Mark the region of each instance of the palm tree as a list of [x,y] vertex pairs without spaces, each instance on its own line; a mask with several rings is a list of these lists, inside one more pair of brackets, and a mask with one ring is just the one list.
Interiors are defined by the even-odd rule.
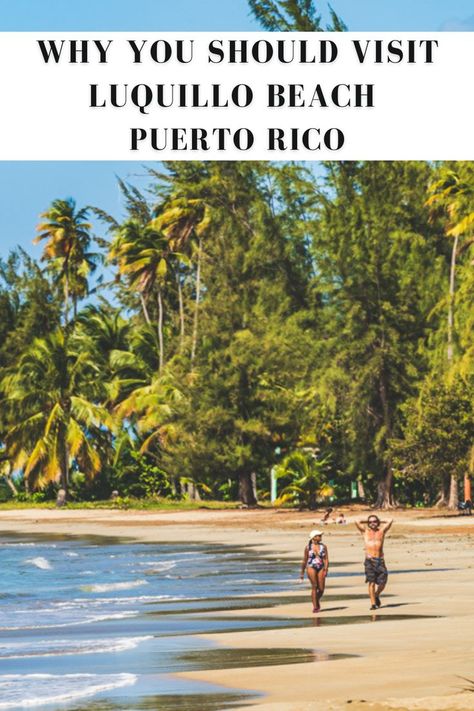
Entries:
[[73,335],[67,337],[63,331],[59,330],[47,337],[35,339],[18,363],[2,380],[1,389],[4,396],[3,405],[6,410],[8,425],[6,429],[5,443],[13,469],[23,470],[25,480],[34,488],[41,488],[51,482],[57,482],[67,493],[71,467],[78,466],[87,476],[92,477],[99,472],[108,442],[109,433],[113,425],[111,415],[99,403],[103,392],[99,369],[89,351],[89,343]]
[[124,353],[128,355],[129,343],[131,328],[130,322],[125,320],[120,314],[118,310],[112,308],[104,302],[99,306],[91,304],[81,311],[76,322],[76,333],[80,334],[90,343],[90,353],[100,371],[102,380],[106,394],[104,404],[110,411],[116,401],[122,388],[119,382],[120,378],[116,370],[114,359],[116,353]]
[[[453,238],[451,252],[448,296],[446,360],[448,373],[453,370],[455,331],[456,279],[459,256],[474,243],[472,235],[474,220],[473,200],[474,196],[474,174],[471,164],[466,164],[458,170],[447,169],[443,168],[440,177],[430,188],[431,195],[427,201],[427,205],[440,208],[447,213],[448,221],[446,236]],[[458,502],[458,488],[456,474],[451,474],[448,508],[456,510]],[[441,503],[445,502],[444,493],[441,498]]]
[[91,224],[87,222],[88,208],[83,208],[77,211],[75,202],[71,197],[64,200],[55,200],[45,212],[41,214],[42,221],[36,228],[40,234],[33,240],[35,244],[46,239],[42,260],[47,262],[63,284],[64,298],[64,316],[65,326],[69,321],[69,305],[72,298],[75,317],[77,312],[77,301],[88,293],[88,276],[95,268],[98,255],[88,252],[92,238],[90,234]]
[[472,209],[474,197],[474,175],[468,167],[464,175],[452,170],[444,170],[439,180],[431,186],[431,195],[427,202],[428,205],[440,207],[447,212],[449,220],[446,236],[453,238],[451,253],[448,305],[447,352],[447,361],[451,366],[453,359],[455,308],[455,296],[457,260],[461,253],[473,243],[472,232],[474,224],[474,210]]
[[97,357],[104,365],[108,364],[110,353],[115,350],[127,350],[130,331],[130,323],[121,316],[119,311],[105,305],[98,306],[91,304],[82,310],[77,319],[78,331],[91,339]]
[[[199,322],[199,308],[201,297],[201,273],[203,253],[203,236],[211,221],[209,206],[202,199],[196,198],[187,199],[178,195],[172,195],[167,203],[162,208],[154,223],[162,229],[175,249],[179,249],[181,253],[191,246],[191,253],[195,255],[196,263],[195,292],[195,301],[191,349],[191,365],[195,358],[197,345]],[[178,271],[178,289],[180,310],[181,332],[181,344],[184,339],[184,310],[182,296],[182,290]]]
[[159,369],[162,370],[164,363],[164,348],[163,329],[164,313],[163,294],[166,286],[171,260],[180,257],[171,247],[169,238],[159,230],[154,222],[143,225],[136,219],[129,219],[120,226],[110,248],[110,258],[118,263],[119,272],[128,278],[130,287],[139,293],[145,320],[149,326],[151,322],[149,310],[149,304],[152,297],[156,298],[157,314],[157,330],[159,346]]
[[162,444],[173,431],[173,425],[171,421],[174,409],[183,399],[183,394],[176,386],[170,377],[157,375],[152,379],[151,383],[136,387],[117,407],[117,414],[121,420],[132,418],[136,424],[137,432],[144,437],[141,446],[141,452],[150,451],[153,445],[157,442]]
[[328,458],[319,459],[311,452],[296,450],[288,455],[281,464],[276,467],[276,479],[290,478],[290,483],[284,487],[275,503],[278,505],[288,501],[296,502],[300,505],[312,509],[316,508],[318,498],[328,496],[331,492],[330,488],[327,483],[327,470],[329,462]]
[[[169,172],[161,175],[152,170],[150,174],[160,180],[158,191],[162,201],[155,210],[156,215],[154,223],[169,238],[172,248],[182,254],[187,254],[196,262],[194,309],[190,359],[192,367],[196,355],[199,327],[199,313],[201,298],[202,282],[203,242],[212,223],[214,213],[213,206],[218,181],[213,173],[211,164],[167,162]],[[181,331],[181,347],[184,341],[184,309],[179,270],[177,270]]]

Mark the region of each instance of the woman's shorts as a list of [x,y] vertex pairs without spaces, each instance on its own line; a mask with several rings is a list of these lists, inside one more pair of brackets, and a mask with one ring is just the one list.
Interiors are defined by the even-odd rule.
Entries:
[[383,558],[366,558],[364,563],[366,580],[367,583],[375,583],[378,585],[385,584],[388,577],[388,572]]

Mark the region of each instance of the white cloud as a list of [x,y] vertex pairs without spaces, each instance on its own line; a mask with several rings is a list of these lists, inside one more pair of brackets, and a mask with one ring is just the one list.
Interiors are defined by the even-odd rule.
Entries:
[[458,19],[460,18],[451,18],[445,21],[440,27],[440,31],[474,31],[474,15],[473,15],[463,20]]

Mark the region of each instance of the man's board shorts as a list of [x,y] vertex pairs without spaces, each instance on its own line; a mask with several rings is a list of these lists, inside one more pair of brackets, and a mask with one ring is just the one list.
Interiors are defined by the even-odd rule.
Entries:
[[367,557],[364,563],[366,579],[366,583],[375,583],[378,585],[385,584],[388,576],[388,572],[383,558],[371,557]]

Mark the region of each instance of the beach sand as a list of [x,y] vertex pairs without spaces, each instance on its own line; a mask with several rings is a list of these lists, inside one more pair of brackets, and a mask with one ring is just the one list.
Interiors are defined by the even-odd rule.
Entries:
[[[327,596],[320,614],[312,614],[308,584],[297,584],[303,549],[311,528],[320,527],[320,513],[270,510],[200,510],[185,512],[164,512],[105,510],[4,510],[0,512],[0,532],[118,536],[141,541],[161,542],[184,541],[247,545],[267,556],[295,561],[294,603],[253,611],[251,598],[248,610],[218,614],[306,618],[310,626],[269,631],[228,633],[212,636],[212,641],[239,648],[305,648],[315,650],[315,661],[311,663],[182,673],[182,677],[212,682],[227,687],[251,690],[261,694],[248,708],[270,711],[340,710],[347,709],[380,711],[413,709],[430,711],[474,709],[474,517],[452,516],[433,511],[394,511],[394,524],[386,539],[385,554],[387,565],[394,574],[390,576],[383,607],[372,618],[368,598],[333,601],[330,595],[353,595],[367,592],[362,573],[363,542],[352,521],[367,517],[367,509],[344,509],[348,525],[330,524],[324,527],[324,540],[328,547],[331,561],[348,564],[332,570],[357,574],[346,577],[327,577]],[[354,655],[343,659],[325,660],[325,654]],[[335,624],[336,619],[349,617],[358,618],[350,624]],[[414,616],[409,619],[395,619],[400,615]],[[324,618],[331,618],[333,624],[325,625]]]

